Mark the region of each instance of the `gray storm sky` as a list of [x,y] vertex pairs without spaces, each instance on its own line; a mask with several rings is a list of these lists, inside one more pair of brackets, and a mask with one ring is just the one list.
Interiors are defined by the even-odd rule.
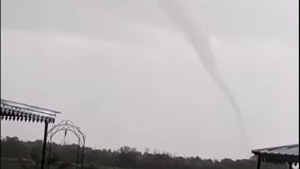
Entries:
[[[205,158],[243,158],[245,154],[234,112],[228,100],[206,71],[191,45],[156,0],[53,0],[49,1],[33,0],[1,0],[1,98],[17,101],[57,110],[64,113],[57,117],[57,121],[65,119],[71,120],[80,127],[87,136],[87,146],[116,149],[125,145],[136,147],[140,150],[147,148],[165,151],[179,155],[198,156]],[[298,12],[299,0],[176,0],[196,25],[201,24],[208,36],[221,73],[235,96],[241,109],[251,148],[298,143],[299,108],[298,103],[299,89]],[[14,135],[26,140],[42,139],[43,127],[39,124],[32,124],[1,121],[1,136]],[[68,137],[67,141],[74,142],[74,137]],[[57,136],[56,141],[60,141],[64,138]]]

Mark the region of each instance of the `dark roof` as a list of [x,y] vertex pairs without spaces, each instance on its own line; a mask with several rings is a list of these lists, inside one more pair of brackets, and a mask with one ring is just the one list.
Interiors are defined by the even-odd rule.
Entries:
[[54,123],[55,121],[56,114],[60,113],[59,112],[51,110],[25,104],[1,99],[1,119],[8,120],[18,120],[22,121],[23,119],[26,123],[27,119],[30,123],[30,121],[35,122],[43,122]]
[[252,150],[252,151],[255,155],[259,155],[261,156],[261,160],[265,162],[282,163],[290,162],[294,163],[294,162],[298,163],[299,161],[299,144],[291,144],[293,145],[289,145],[274,147],[267,148]]

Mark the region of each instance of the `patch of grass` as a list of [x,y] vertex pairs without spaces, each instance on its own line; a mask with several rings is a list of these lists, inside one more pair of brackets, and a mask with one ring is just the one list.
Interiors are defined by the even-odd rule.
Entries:
[[[22,167],[20,161],[17,159],[8,159],[4,158],[6,159],[1,158],[1,169],[25,169],[23,168]],[[106,167],[102,166],[98,166],[95,168],[92,169],[115,169],[117,168]],[[51,166],[50,169],[57,169],[57,166]],[[47,166],[46,169],[48,169]],[[73,168],[75,169],[75,167]],[[88,167],[87,169],[89,169]]]

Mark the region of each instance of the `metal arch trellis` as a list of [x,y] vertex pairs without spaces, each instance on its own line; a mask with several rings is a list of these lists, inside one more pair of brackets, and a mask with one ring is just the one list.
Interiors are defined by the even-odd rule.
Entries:
[[83,168],[84,158],[85,141],[86,137],[85,134],[83,134],[79,127],[74,125],[74,123],[68,120],[64,120],[62,121],[56,125],[53,126],[48,132],[47,136],[48,148],[47,146],[48,154],[48,159],[47,166],[48,164],[48,169],[50,168],[51,146],[52,148],[52,139],[54,135],[62,131],[69,131],[71,132],[77,137],[78,141],[77,155],[76,164],[76,169],[79,169],[79,164],[81,169]]

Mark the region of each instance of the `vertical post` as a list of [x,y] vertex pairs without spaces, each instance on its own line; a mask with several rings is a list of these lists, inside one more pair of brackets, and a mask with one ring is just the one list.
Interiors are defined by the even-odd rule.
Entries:
[[48,121],[45,122],[44,135],[43,145],[42,154],[41,165],[41,169],[44,169],[45,159],[46,150],[47,140],[48,125]]
[[261,162],[261,158],[260,154],[258,154],[257,163],[257,169],[260,169]]
[[79,158],[80,152],[80,140],[78,143],[77,154],[76,165],[76,169],[78,169],[78,168],[79,163],[78,165],[79,161],[80,156]]
[[50,169],[50,164],[51,152],[52,146],[51,148],[52,144],[52,136],[50,139],[49,146],[49,150],[47,151],[49,151],[48,155],[48,159],[47,166],[48,164],[48,169]]
[[290,161],[289,165],[289,169],[292,169],[293,162],[292,164]]
[[84,159],[84,154],[85,144],[85,140],[83,141],[82,152],[82,156],[81,161],[82,159],[81,164],[81,169],[83,169]]

